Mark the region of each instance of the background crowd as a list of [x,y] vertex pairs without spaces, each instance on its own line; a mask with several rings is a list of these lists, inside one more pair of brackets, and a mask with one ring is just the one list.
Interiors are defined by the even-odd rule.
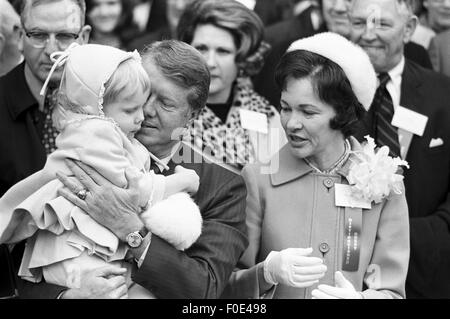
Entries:
[[[58,132],[52,123],[52,111],[57,102],[61,69],[48,76],[53,64],[51,54],[68,48],[72,43],[107,45],[127,51],[138,50],[151,83],[151,92],[143,110],[142,128],[135,138],[166,164],[155,168],[163,175],[173,174],[177,164],[196,172],[201,184],[193,197],[203,217],[202,234],[191,247],[181,252],[157,235],[145,236],[143,247],[130,251],[137,262],[131,273],[132,280],[161,298],[450,298],[450,93],[450,0],[102,0],[0,0],[0,197],[15,184],[43,168],[49,155],[56,149]],[[367,134],[380,146],[389,146],[391,155],[406,160],[410,168],[403,171],[403,194],[379,202],[369,210],[350,211],[338,209],[329,195],[335,184],[348,183],[347,167]],[[62,195],[124,241],[127,234],[139,229],[142,223],[130,217],[138,185],[130,181],[124,190],[82,164],[67,163],[69,170],[78,180],[62,179],[67,191]],[[54,298],[123,297],[127,292],[116,268],[106,268],[85,273],[76,289],[54,285],[43,281],[32,283],[17,276],[25,245],[24,241],[0,245],[0,296],[26,298]],[[359,268],[351,270],[341,267],[343,235],[348,215],[363,229]],[[399,108],[415,112],[413,127],[395,127],[390,123]],[[82,186],[90,192],[88,198],[74,195]],[[46,95],[38,94],[49,76]],[[417,116],[427,117],[424,124],[417,123]]]

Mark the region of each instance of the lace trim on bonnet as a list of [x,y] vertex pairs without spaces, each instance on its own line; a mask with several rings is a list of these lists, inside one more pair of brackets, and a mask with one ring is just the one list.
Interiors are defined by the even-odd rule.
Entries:
[[[59,51],[53,52],[50,56],[50,58],[54,63],[48,75],[40,92],[40,96],[44,96],[50,80],[53,74],[57,68],[63,66],[66,62],[70,55],[73,49],[81,45],[75,42],[70,45],[65,51]],[[111,76],[110,74],[107,78],[103,79],[98,96],[97,108],[99,112],[99,116],[95,115],[92,116],[99,117],[103,117],[104,119],[103,105],[105,90],[106,90],[105,85],[108,81]],[[77,105],[70,102],[67,98],[63,100],[64,106],[62,104],[58,103],[61,106],[74,113],[86,114],[86,112],[83,112],[83,106]],[[137,60],[140,64],[142,59],[137,50],[132,51],[134,52],[127,52],[130,58]],[[60,90],[64,77],[64,73],[63,78],[60,84]],[[58,95],[58,101],[62,96],[64,95]],[[117,123],[111,119],[115,124]],[[77,119],[78,122],[81,119]]]

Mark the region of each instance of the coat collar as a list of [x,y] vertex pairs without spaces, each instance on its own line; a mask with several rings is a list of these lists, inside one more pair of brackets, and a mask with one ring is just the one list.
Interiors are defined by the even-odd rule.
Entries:
[[[288,143],[278,153],[278,158],[275,157],[272,161],[279,160],[279,169],[274,173],[270,175],[272,185],[275,186],[281,185],[301,177],[313,171],[313,170],[305,161],[294,156],[291,151]],[[343,166],[336,172],[345,178],[347,177],[352,163],[354,158],[357,157],[352,153],[362,150],[362,146],[357,140],[357,139],[352,136],[348,138],[349,140],[352,152],[347,160]]]
[[[286,144],[279,152],[277,157],[276,155],[271,161],[279,160],[279,166],[278,170],[270,175],[272,185],[275,186],[280,185],[301,177],[313,171],[313,169],[302,159],[295,157],[292,153],[290,149],[290,145]],[[272,165],[273,168],[277,166]]]

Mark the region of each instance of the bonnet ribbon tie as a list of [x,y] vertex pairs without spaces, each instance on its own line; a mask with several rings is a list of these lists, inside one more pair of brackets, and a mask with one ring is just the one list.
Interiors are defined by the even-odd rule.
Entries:
[[72,50],[79,45],[77,42],[73,42],[67,49],[63,51],[59,51],[53,52],[50,56],[50,58],[54,63],[48,75],[40,92],[40,96],[44,96],[47,87],[52,75],[56,69],[56,68],[64,65]]

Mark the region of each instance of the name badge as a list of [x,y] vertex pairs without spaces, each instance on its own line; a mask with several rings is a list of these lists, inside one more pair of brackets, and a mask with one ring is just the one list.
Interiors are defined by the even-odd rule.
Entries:
[[266,114],[253,111],[246,110],[244,109],[240,109],[240,118],[242,127],[249,130],[256,131],[265,134],[269,133],[268,132],[268,121],[267,116]]
[[358,208],[367,209],[371,209],[371,202],[363,200],[364,199],[357,199],[353,197],[352,196],[351,187],[350,185],[340,184],[335,184],[335,205],[338,206],[343,207]]
[[408,109],[399,105],[396,109],[391,123],[392,125],[412,133],[419,136],[422,136],[424,132],[428,119],[428,117],[417,112]]

